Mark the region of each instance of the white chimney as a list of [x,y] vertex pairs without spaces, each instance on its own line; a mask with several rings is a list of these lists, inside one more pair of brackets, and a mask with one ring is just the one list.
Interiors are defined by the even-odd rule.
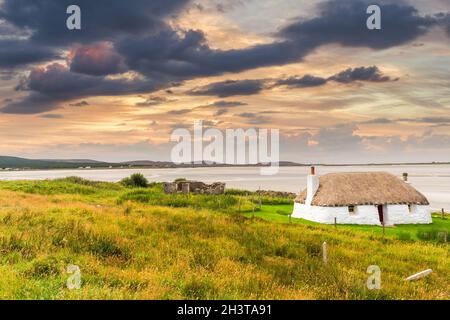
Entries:
[[310,173],[307,177],[307,195],[305,203],[307,205],[311,205],[311,203],[316,192],[319,186],[319,176],[315,175],[315,167],[311,166],[310,171]]
[[408,180],[408,173],[404,172],[406,173],[403,173],[403,181],[407,183],[409,183]]

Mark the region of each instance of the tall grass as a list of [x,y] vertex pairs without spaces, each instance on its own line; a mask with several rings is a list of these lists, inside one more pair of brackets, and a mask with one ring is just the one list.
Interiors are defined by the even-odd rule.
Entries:
[[[7,299],[448,299],[450,261],[448,244],[424,241],[407,241],[368,236],[366,232],[348,229],[336,230],[318,225],[284,224],[265,221],[258,218],[248,219],[237,213],[239,202],[252,205],[251,199],[243,195],[203,196],[165,196],[159,186],[143,189],[130,189],[114,184],[101,184],[91,185],[77,181],[0,182],[0,298]],[[367,266],[377,264],[382,270],[382,289],[371,291],[366,288]],[[68,290],[65,285],[68,275],[65,270],[70,263],[80,266],[82,285],[80,290]],[[428,268],[433,268],[433,275],[416,282],[403,281],[407,276]],[[328,243],[328,265],[322,263],[321,246],[324,240]],[[38,192],[28,192],[33,188],[42,184]],[[89,193],[79,192],[80,188],[88,188]]]

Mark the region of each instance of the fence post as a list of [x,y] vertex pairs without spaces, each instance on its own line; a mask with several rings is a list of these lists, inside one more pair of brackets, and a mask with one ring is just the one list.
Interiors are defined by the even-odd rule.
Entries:
[[383,240],[385,237],[385,224],[383,220],[382,224],[383,232]]
[[261,193],[261,189],[260,186],[258,190],[259,202],[259,209],[263,208],[262,207],[262,202]]
[[256,217],[255,216],[255,205],[252,201],[252,218]]
[[241,197],[239,197],[238,208],[239,215],[241,212]]
[[337,228],[337,219],[335,216],[334,221],[334,226],[336,230]]
[[325,241],[323,243],[323,260],[324,264],[327,264],[327,245]]
[[442,215],[442,219],[445,219],[444,214],[445,216],[445,212],[443,207],[441,211]]

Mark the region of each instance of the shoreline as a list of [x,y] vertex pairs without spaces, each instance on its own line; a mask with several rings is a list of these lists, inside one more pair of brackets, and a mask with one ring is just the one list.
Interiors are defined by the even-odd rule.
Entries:
[[[0,168],[0,174],[4,172],[24,172],[47,171],[63,171],[67,170],[82,171],[107,170],[133,170],[146,169],[144,170],[153,169],[188,169],[223,168],[254,168],[269,167],[269,165],[255,164],[257,165],[208,165],[186,166],[182,165],[166,166],[134,166],[112,167],[101,167],[79,168],[70,167],[64,168],[6,168],[8,169]],[[389,163],[347,164],[298,164],[280,165],[279,168],[294,167],[307,167],[311,166],[322,167],[367,167],[390,166],[394,167],[401,166],[441,166],[450,165],[450,162],[437,162],[435,163]]]

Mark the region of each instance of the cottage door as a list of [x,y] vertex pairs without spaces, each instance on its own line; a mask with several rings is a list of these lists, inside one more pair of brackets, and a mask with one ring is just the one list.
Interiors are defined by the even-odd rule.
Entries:
[[383,209],[383,205],[378,205],[378,209],[379,219],[382,225],[384,222],[384,216]]

